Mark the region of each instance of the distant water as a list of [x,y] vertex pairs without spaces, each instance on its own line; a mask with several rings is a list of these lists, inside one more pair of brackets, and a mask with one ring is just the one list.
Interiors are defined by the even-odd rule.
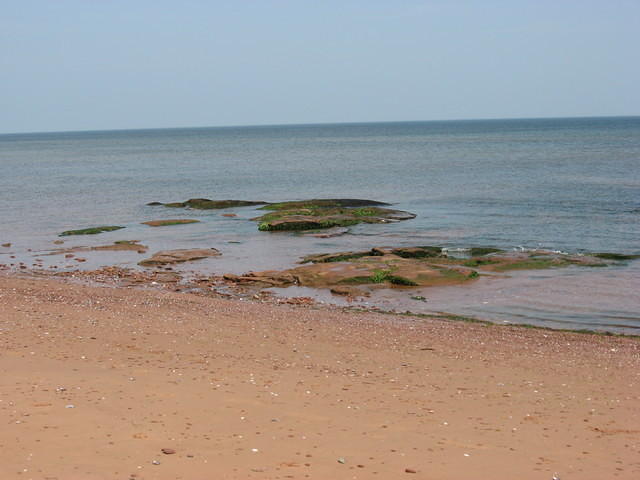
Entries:
[[[486,245],[508,248],[542,248],[572,252],[599,252],[640,253],[640,117],[619,118],[551,119],[347,124],[23,134],[0,135],[0,243],[12,242],[11,253],[28,264],[64,230],[104,224],[126,226],[126,230],[94,236],[67,239],[64,245],[101,245],[120,239],[137,239],[155,249],[213,246],[223,251],[223,257],[188,266],[212,273],[235,272],[292,265],[300,254],[384,245],[439,245],[451,248]],[[483,279],[464,289],[428,290],[433,302],[420,306],[492,319],[630,331],[640,328],[640,268],[637,261],[625,266],[594,270],[518,273],[514,278],[523,288],[491,303],[484,299],[495,280]],[[238,218],[223,218],[218,211],[184,211],[145,206],[150,201],[180,201],[195,197],[274,201],[320,197],[347,197],[380,199],[417,214],[417,219],[390,225],[356,226],[348,236],[322,240],[305,238],[292,234],[260,233],[248,219],[257,214],[255,209],[233,209]],[[112,253],[110,257],[90,256],[83,269],[108,263],[135,264],[137,253]],[[160,229],[140,225],[141,220],[196,217],[203,223]],[[0,263],[10,263],[5,251],[0,249]],[[396,299],[387,301],[401,309],[407,305]],[[60,257],[49,257],[45,262],[60,262]]]

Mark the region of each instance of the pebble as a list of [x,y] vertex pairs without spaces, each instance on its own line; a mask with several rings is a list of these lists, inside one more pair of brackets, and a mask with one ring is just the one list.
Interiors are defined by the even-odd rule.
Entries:
[[157,460],[153,460],[151,463],[154,465],[158,465],[161,463]]
[[177,452],[173,449],[169,448],[163,448],[162,447],[161,452],[167,455],[175,454]]
[[337,459],[337,462],[343,464],[347,463],[346,462],[345,458],[341,457]]
[[414,474],[418,472],[417,471],[413,469],[409,468],[406,468],[405,471],[405,473],[410,473]]

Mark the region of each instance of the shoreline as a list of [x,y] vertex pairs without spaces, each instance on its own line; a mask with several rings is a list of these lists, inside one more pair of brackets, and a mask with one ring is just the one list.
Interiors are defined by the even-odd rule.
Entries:
[[[0,277],[49,279],[82,285],[115,288],[143,288],[180,293],[188,293],[234,300],[253,301],[278,305],[283,304],[299,304],[348,313],[373,313],[396,316],[413,317],[419,319],[436,319],[453,320],[468,323],[484,324],[488,326],[524,328],[556,332],[562,332],[633,338],[640,338],[640,334],[629,333],[602,328],[568,328],[548,326],[533,323],[493,320],[473,315],[463,314],[440,310],[423,311],[417,310],[401,310],[385,309],[377,303],[362,302],[352,296],[330,293],[328,289],[316,288],[304,288],[304,293],[297,295],[286,295],[282,288],[271,289],[262,287],[257,288],[227,281],[225,275],[207,275],[197,270],[167,269],[137,269],[114,265],[101,267],[95,270],[77,270],[55,271],[40,269],[18,269],[4,268],[0,263]],[[451,290],[461,286],[450,286]]]
[[343,309],[231,299],[155,289],[92,286],[51,278],[37,278],[3,273],[0,277],[0,358],[2,400],[0,410],[7,426],[0,434],[0,449],[7,460],[0,465],[1,478],[112,479],[186,479],[213,475],[219,478],[385,478],[464,479],[480,472],[491,472],[492,478],[601,478],[636,478],[640,471],[640,417],[637,412],[640,345],[637,338],[519,327],[372,312],[348,312]]

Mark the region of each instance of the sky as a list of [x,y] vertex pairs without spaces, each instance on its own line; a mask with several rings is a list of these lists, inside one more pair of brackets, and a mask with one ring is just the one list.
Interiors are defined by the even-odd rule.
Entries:
[[218,1],[108,0],[0,0],[0,133],[203,126],[465,119],[640,115],[640,0],[587,0],[430,0]]

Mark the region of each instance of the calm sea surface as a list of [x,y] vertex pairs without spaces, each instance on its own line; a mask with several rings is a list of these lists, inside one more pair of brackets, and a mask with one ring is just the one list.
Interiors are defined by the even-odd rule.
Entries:
[[[213,274],[290,266],[303,254],[386,245],[438,245],[454,249],[475,246],[514,248],[541,248],[571,252],[612,252],[640,254],[640,117],[625,118],[553,119],[351,124],[52,133],[0,135],[0,243],[12,242],[11,249],[0,249],[0,263],[10,263],[9,254],[31,265],[33,258],[52,248],[59,231],[98,225],[124,225],[126,230],[65,240],[65,246],[106,244],[119,239],[137,239],[155,249],[215,246],[224,256],[188,265]],[[559,326],[597,328],[640,333],[640,262],[634,261],[623,266],[516,273],[510,278],[482,278],[471,286],[424,290],[427,302],[411,302],[406,291],[384,293],[372,301],[393,309],[454,312],[494,320]],[[223,218],[220,211],[184,211],[145,206],[150,201],[181,201],[195,197],[273,201],[330,197],[369,198],[393,203],[397,208],[417,213],[416,219],[396,224],[357,226],[346,236],[330,239],[312,239],[292,234],[258,232],[255,223],[247,220],[257,214],[253,208],[232,209],[239,217]],[[114,263],[130,266],[139,260],[137,253],[117,253],[89,256],[83,269]],[[199,218],[200,224],[153,229],[139,223],[144,220],[175,218]],[[68,265],[57,256],[45,258],[45,264]]]

